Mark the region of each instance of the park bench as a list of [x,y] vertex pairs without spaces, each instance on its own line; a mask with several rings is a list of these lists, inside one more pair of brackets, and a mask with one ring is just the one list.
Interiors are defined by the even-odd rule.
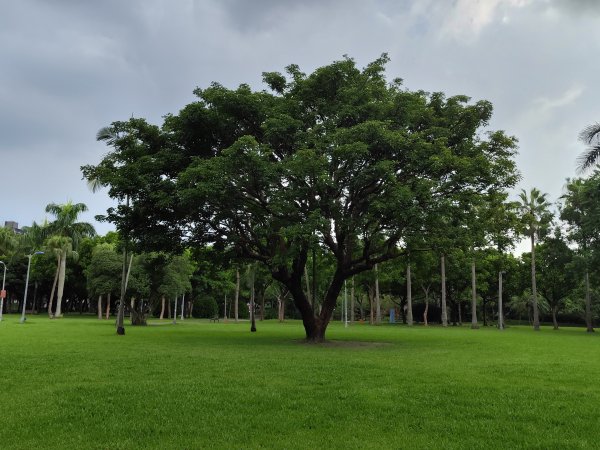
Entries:
[[220,318],[217,316],[213,316],[215,317],[210,318],[210,321],[213,322],[219,322]]

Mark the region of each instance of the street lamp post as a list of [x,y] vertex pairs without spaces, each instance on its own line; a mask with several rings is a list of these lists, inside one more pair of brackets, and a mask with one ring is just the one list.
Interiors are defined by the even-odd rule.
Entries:
[[6,264],[2,261],[0,261],[0,262],[4,267],[4,273],[3,277],[2,288],[0,298],[0,321],[2,321],[3,317],[3,306],[5,298],[5,287],[6,269]]
[[22,309],[22,315],[20,321],[22,325],[25,321],[25,310],[26,308],[27,294],[29,277],[31,260],[34,255],[40,254],[44,254],[44,252],[38,251],[31,254],[27,255],[28,259],[28,265],[26,279],[25,290]]

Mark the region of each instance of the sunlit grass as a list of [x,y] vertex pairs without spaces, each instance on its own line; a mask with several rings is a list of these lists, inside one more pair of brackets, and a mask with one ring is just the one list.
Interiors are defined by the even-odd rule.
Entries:
[[597,448],[600,353],[598,336],[586,334],[583,329],[543,330],[537,334],[528,328],[513,327],[502,332],[492,328],[485,329],[355,325],[346,329],[339,323],[332,324],[327,336],[334,342],[323,346],[300,343],[303,333],[301,323],[258,322],[258,333],[250,333],[248,322],[237,324],[190,320],[174,325],[127,327],[126,337],[115,336],[113,322],[70,318],[55,320],[33,316],[22,326],[15,315],[0,323],[0,448],[8,448],[356,448]]

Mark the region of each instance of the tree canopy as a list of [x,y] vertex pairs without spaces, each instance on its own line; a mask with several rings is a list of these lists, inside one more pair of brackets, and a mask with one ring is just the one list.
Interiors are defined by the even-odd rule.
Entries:
[[[478,205],[515,184],[518,179],[514,161],[516,140],[498,131],[483,133],[492,115],[492,105],[486,101],[471,102],[467,96],[446,97],[442,94],[404,89],[399,78],[388,84],[383,71],[389,58],[385,55],[360,70],[349,57],[304,75],[295,64],[286,68],[287,74],[266,73],[262,76],[270,91],[253,91],[247,84],[231,90],[216,83],[205,89],[196,89],[197,101],[166,117],[161,128],[139,119],[113,123],[112,151],[96,166],[83,166],[84,177],[108,185],[111,197],[130,199],[132,205],[109,210],[106,218],[129,231],[143,244],[155,247],[192,241],[233,248],[239,257],[263,262],[274,278],[289,288],[304,323],[308,340],[322,341],[344,280],[377,264],[403,254],[405,242],[413,236],[444,236],[449,227],[460,227]],[[335,267],[318,313],[308,301],[301,282],[310,249],[317,245],[334,257]]]

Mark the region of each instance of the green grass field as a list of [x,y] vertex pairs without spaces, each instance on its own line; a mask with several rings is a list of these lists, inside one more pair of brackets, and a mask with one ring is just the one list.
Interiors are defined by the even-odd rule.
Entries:
[[542,330],[539,334],[519,326],[502,331],[487,329],[355,325],[346,329],[336,322],[329,327],[327,345],[308,345],[300,342],[304,332],[299,322],[258,322],[258,333],[250,334],[248,322],[237,324],[190,320],[175,325],[128,326],[126,337],[115,336],[113,321],[67,318],[52,321],[42,316],[29,318],[25,325],[18,324],[18,316],[7,316],[0,324],[0,448],[95,448],[102,449],[135,448],[179,449],[214,448],[238,449],[257,448],[599,448],[600,336],[586,334],[583,329]]

